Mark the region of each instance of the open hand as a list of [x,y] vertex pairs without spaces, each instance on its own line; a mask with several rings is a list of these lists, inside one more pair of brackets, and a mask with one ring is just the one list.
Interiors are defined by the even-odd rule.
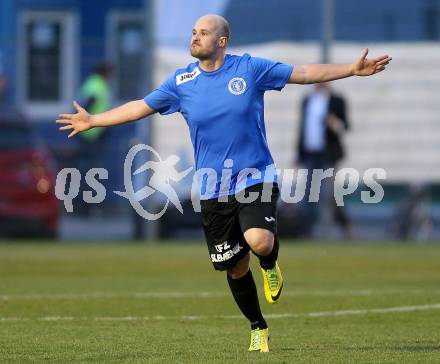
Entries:
[[91,122],[91,115],[74,100],[73,105],[77,112],[76,114],[59,114],[60,119],[56,120],[56,123],[61,124],[67,124],[67,125],[60,127],[59,130],[72,130],[68,136],[70,138],[81,132],[88,130],[92,127]]
[[368,47],[363,52],[361,56],[353,65],[353,74],[359,76],[367,76],[375,74],[385,70],[386,65],[393,59],[387,55],[385,55],[372,59],[367,59],[366,57],[368,53]]

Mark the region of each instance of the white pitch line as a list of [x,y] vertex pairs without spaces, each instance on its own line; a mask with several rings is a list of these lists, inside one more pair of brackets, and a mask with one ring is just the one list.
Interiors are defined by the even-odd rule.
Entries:
[[[0,295],[0,301],[27,300],[75,300],[106,299],[139,298],[137,299],[156,299],[179,298],[208,298],[230,296],[229,292],[198,291],[200,292],[145,292],[123,293],[112,293],[98,292],[79,294],[74,293],[58,294],[38,294],[16,295],[12,294],[6,295]],[[282,295],[291,297],[300,296],[364,296],[383,295],[406,294],[418,295],[419,294],[440,295],[440,291],[413,289],[408,289],[372,290],[365,289],[361,290],[287,290]]]
[[297,313],[273,314],[265,315],[269,318],[279,318],[302,317],[318,317],[341,316],[355,315],[378,314],[409,312],[418,311],[435,310],[440,309],[440,302],[435,304],[404,306],[392,307],[388,308],[366,309],[348,310],[328,311],[314,312],[301,314]]
[[[0,317],[0,322],[33,321],[64,321],[83,320],[106,321],[161,321],[166,320],[189,321],[199,320],[220,319],[238,319],[243,317],[240,315],[214,315],[172,316],[155,315],[157,316],[133,316],[111,317],[95,317],[91,318],[83,317],[61,316],[29,317]],[[271,319],[311,317],[312,318],[327,317],[374,314],[383,314],[433,310],[440,310],[440,303],[433,304],[406,306],[391,307],[387,308],[365,309],[342,310],[332,311],[323,311],[303,313],[292,313],[270,314],[264,316]]]

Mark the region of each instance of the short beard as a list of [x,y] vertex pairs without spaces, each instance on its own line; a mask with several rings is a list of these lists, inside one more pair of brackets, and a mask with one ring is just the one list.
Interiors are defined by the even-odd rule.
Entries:
[[190,50],[191,56],[198,59],[198,60],[202,61],[206,60],[211,59],[214,53],[215,52],[209,52],[211,53],[200,51],[202,52],[194,51],[193,50],[191,46]]

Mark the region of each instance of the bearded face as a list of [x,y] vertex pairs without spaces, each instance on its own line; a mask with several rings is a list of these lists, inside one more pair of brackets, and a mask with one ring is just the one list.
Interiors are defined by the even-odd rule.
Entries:
[[216,32],[205,29],[200,29],[198,32],[195,28],[192,35],[190,51],[192,56],[201,60],[209,59],[217,52],[218,44],[218,36]]

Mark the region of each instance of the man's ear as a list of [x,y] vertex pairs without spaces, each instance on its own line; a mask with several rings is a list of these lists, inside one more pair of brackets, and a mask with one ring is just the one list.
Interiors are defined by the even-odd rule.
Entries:
[[222,48],[226,48],[228,42],[228,38],[226,37],[220,37],[219,40],[219,46]]

